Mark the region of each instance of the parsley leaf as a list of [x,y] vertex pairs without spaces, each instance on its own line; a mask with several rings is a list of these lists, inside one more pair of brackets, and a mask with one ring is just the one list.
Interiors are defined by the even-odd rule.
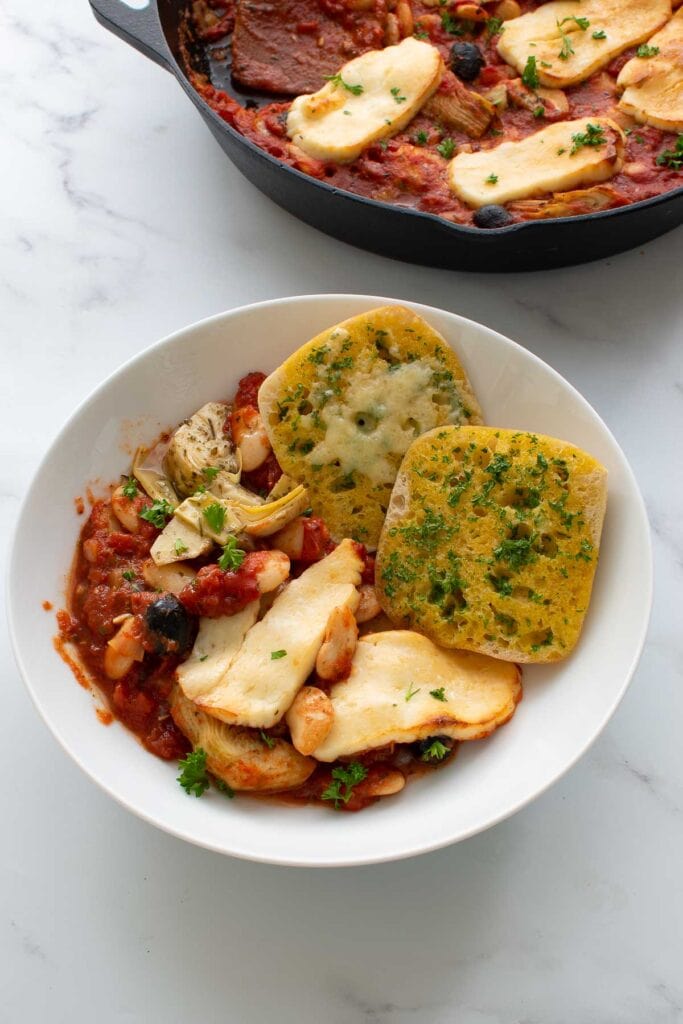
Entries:
[[522,81],[530,89],[534,90],[539,87],[540,83],[537,67],[537,60],[535,56],[531,55],[528,56],[524,70],[522,74]]
[[209,788],[210,780],[206,768],[206,752],[200,747],[189,753],[185,759],[180,760],[178,766],[181,770],[181,774],[177,777],[177,781],[187,794],[199,797]]
[[203,467],[201,471],[203,475],[208,482],[212,482],[220,472],[219,468],[211,466],[207,467]]
[[135,572],[131,570],[127,570],[122,573],[123,579],[129,582],[133,581],[136,576]]
[[342,87],[354,95],[360,95],[364,92],[364,88],[361,84],[351,85],[344,81],[341,73],[336,73],[338,74],[324,76],[325,80]]
[[232,800],[235,796],[235,791],[226,783],[221,779],[215,779],[216,788],[228,798]]
[[216,501],[203,509],[203,515],[213,533],[219,534],[223,528],[225,521],[226,512],[224,507]]
[[236,537],[230,536],[227,541],[220,556],[217,561],[218,567],[222,570],[226,571],[238,569],[243,563],[245,556],[245,551],[238,547]]
[[599,147],[606,144],[606,140],[603,127],[591,123],[587,124],[585,133],[576,133],[572,134],[572,146],[570,152],[571,156],[585,146]]
[[406,96],[402,95],[399,87],[392,87],[390,90],[392,96],[393,96],[396,103],[399,104],[406,102],[407,98]]
[[674,150],[668,149],[664,150],[657,156],[656,161],[657,165],[662,166],[666,166],[673,170],[679,171],[683,170],[683,133],[678,135]]
[[427,133],[425,131],[421,131],[416,134],[414,140],[414,144],[419,146],[423,146],[427,143],[428,137]]
[[454,154],[456,147],[452,138],[444,138],[436,147],[437,152],[446,159],[451,159]]
[[646,43],[639,45],[635,55],[640,58],[647,58],[658,55],[661,49],[657,46],[652,46]]
[[188,546],[184,544],[182,540],[178,538],[174,544],[174,550],[175,554],[180,555],[184,554],[189,550]]
[[431,696],[435,699],[442,702],[446,702],[447,698],[445,694],[445,689],[442,685],[442,687],[429,691]]
[[496,174],[492,173],[485,179],[485,183],[490,184],[494,184],[498,183],[499,178]]
[[339,809],[342,804],[347,804],[352,794],[353,788],[367,777],[367,769],[358,762],[353,762],[346,766],[339,766],[332,770],[332,781],[322,793],[321,799],[325,801],[333,801],[335,809]]
[[504,31],[503,26],[503,19],[496,17],[489,17],[486,23],[486,33],[489,38]]
[[173,509],[169,502],[165,499],[161,499],[153,502],[152,506],[147,506],[139,512],[139,517],[149,522],[158,529],[163,529],[166,524],[167,519],[171,517],[173,513]]
[[134,477],[129,477],[121,489],[124,496],[131,500],[139,494],[137,483]]
[[604,40],[607,38],[605,30],[597,30],[592,33],[592,38],[596,40]]
[[434,760],[439,761],[446,757],[450,750],[442,741],[435,739],[423,752],[421,756],[421,761],[427,761]]
[[409,702],[411,698],[420,692],[421,688],[413,689],[413,684],[412,681],[409,685],[407,692],[405,696],[405,701]]
[[260,730],[259,733],[260,737],[263,742],[269,749],[273,749],[275,745],[275,739],[268,735],[264,730]]
[[271,652],[271,660],[279,660],[287,656],[287,651],[283,649],[278,650]]

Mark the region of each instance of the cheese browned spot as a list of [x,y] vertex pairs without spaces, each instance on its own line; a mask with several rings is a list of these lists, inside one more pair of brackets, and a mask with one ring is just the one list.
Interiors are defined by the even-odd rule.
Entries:
[[400,44],[368,52],[344,65],[338,74],[316,93],[297,97],[292,103],[287,120],[287,132],[291,140],[303,151],[314,158],[342,163],[353,161],[371,143],[393,136],[407,125],[438,86],[445,68],[437,48],[411,37],[403,40]]
[[500,57],[523,74],[530,58],[534,58],[535,71],[541,85],[562,88],[582,82],[625,50],[646,40],[663,25],[671,14],[671,0],[558,0],[553,0],[522,16],[505,23],[497,47]]
[[398,630],[364,636],[358,643],[350,677],[332,688],[330,697],[334,710],[334,724],[325,739],[312,753],[317,760],[326,762],[392,743],[410,743],[436,734],[459,740],[481,739],[511,717],[521,696],[520,674],[517,666],[482,655],[441,649],[425,637],[410,631]]
[[648,42],[649,46],[659,51],[648,57],[634,57],[623,68],[617,80],[618,87],[625,90],[618,106],[640,122],[648,124],[665,131],[683,131],[683,9],[680,9],[661,31],[655,34]]
[[607,180],[620,170],[623,163],[624,137],[619,125],[606,118],[583,118],[578,120],[558,122],[520,141],[504,142],[495,148],[472,153],[458,154],[449,164],[449,184],[452,191],[471,206],[478,207],[489,204],[502,204],[513,200],[573,189]]
[[250,629],[239,651],[218,684],[195,700],[197,705],[210,714],[228,723],[267,729],[283,717],[314,666],[330,614],[336,607],[348,607],[355,612],[359,599],[358,591],[363,563],[356,545],[345,539],[332,553],[310,567],[297,579],[291,581],[263,618]]

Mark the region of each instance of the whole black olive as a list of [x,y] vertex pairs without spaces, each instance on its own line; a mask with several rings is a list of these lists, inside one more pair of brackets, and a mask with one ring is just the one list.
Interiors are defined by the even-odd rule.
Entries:
[[161,654],[173,653],[182,655],[188,651],[194,642],[195,626],[194,621],[176,596],[167,592],[153,603],[149,605],[145,613],[145,622],[148,630],[157,647],[157,652]]
[[450,61],[453,72],[463,81],[470,82],[477,78],[485,62],[482,54],[478,46],[471,42],[456,42],[452,45]]
[[491,229],[505,226],[511,223],[513,219],[510,213],[502,206],[495,204],[491,204],[480,207],[476,212],[473,217],[474,224],[478,227]]
[[455,743],[450,737],[444,736],[431,736],[423,740],[416,742],[413,746],[413,750],[417,758],[425,763],[433,765],[440,763],[445,760],[453,754],[455,747]]

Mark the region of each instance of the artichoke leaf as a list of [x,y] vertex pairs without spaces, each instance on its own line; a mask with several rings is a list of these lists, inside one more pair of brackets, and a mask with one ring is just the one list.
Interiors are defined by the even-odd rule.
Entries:
[[222,496],[223,488],[236,485],[241,477],[241,460],[225,430],[225,423],[230,411],[229,404],[221,402],[208,402],[178,428],[172,436],[164,461],[164,467],[175,488],[182,497],[188,497],[202,487],[209,488],[218,496]]
[[136,450],[133,462],[133,475],[146,493],[154,501],[166,501],[175,509],[178,505],[180,500],[173,486],[161,469],[160,464],[154,465],[153,460],[149,460],[150,450],[141,446]]
[[200,536],[224,546],[229,538],[241,530],[242,520],[235,502],[221,498],[209,492],[202,492],[185,499],[175,510],[174,517],[192,529]]
[[257,507],[251,507],[235,503],[233,507],[242,524],[242,528],[245,533],[254,537],[261,537],[270,535],[280,530],[305,510],[309,503],[309,497],[307,489],[302,485],[298,485],[293,490],[281,497]]
[[196,529],[174,515],[157,538],[152,546],[150,553],[155,564],[161,566],[196,558],[208,553],[214,545],[211,538],[204,536]]

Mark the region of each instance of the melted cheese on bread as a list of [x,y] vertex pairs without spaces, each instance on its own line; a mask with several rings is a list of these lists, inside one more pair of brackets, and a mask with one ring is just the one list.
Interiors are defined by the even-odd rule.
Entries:
[[625,50],[646,40],[663,25],[671,14],[671,0],[559,0],[553,0],[518,18],[505,22],[497,47],[500,56],[522,74],[530,57],[535,58],[535,70],[541,85],[562,88],[584,81]]
[[[450,189],[462,200],[475,208],[490,204],[502,204],[513,200],[573,189],[607,180],[620,170],[623,163],[624,137],[618,125],[606,117],[594,117],[556,123],[520,141],[505,142],[492,149],[459,154],[451,160],[448,171]],[[579,144],[582,136],[589,144]]]
[[441,649],[425,637],[413,632],[400,630],[369,635],[359,639],[349,679],[332,686],[330,696],[334,709],[334,721],[328,736],[312,753],[317,760],[326,762],[392,743],[409,743],[435,735],[444,735],[460,740],[477,739],[487,735],[511,717],[521,696],[520,674],[517,666],[485,656]]
[[259,611],[260,601],[256,600],[234,615],[200,619],[199,629],[192,652],[186,661],[179,665],[176,675],[184,695],[191,700],[197,700],[215,688],[227,671],[239,650],[247,632],[255,624]]
[[287,132],[291,140],[303,151],[314,158],[342,163],[353,161],[371,143],[393,136],[408,124],[439,85],[445,67],[437,48],[410,36],[397,45],[367,52],[344,65],[338,74],[316,93],[297,97],[292,103],[287,120]]
[[329,328],[301,347],[265,380],[259,391],[259,410],[279,464],[291,478],[305,483],[314,513],[323,517],[334,538],[353,537],[373,549],[377,545],[393,483],[403,455],[416,436],[442,423],[481,422],[480,410],[464,370],[445,339],[417,314],[402,306],[389,306],[371,310]]
[[683,8],[665,26],[647,42],[659,51],[648,58],[634,57],[623,68],[617,80],[618,87],[625,90],[619,102],[619,107],[638,121],[666,131],[683,131]]
[[333,552],[307,569],[299,578],[292,580],[277,598],[265,616],[250,629],[239,651],[219,684],[196,700],[197,705],[210,714],[228,723],[267,729],[280,720],[289,708],[297,693],[314,667],[330,613],[337,607],[348,607],[355,612],[360,597],[356,588],[360,583],[363,563],[355,543],[345,539]]

